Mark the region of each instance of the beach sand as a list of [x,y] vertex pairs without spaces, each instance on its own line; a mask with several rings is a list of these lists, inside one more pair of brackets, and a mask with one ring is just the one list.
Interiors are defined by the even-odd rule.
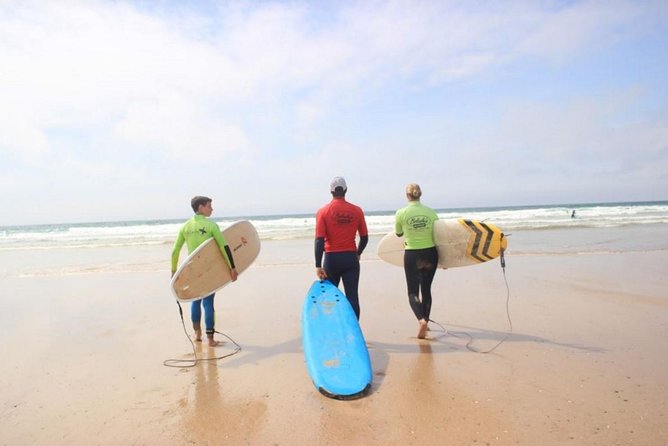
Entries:
[[[300,321],[303,298],[314,278],[311,241],[265,243],[257,263],[216,296],[217,328],[243,346],[240,354],[188,368],[169,368],[162,361],[193,358],[192,348],[183,331],[176,303],[168,291],[168,245],[152,249],[155,259],[165,259],[159,267],[67,269],[66,273],[33,275],[7,274],[0,278],[2,292],[0,444],[77,444],[426,445],[546,445],[567,444],[608,445],[668,445],[668,370],[664,359],[668,346],[667,251],[574,255],[508,255],[506,271],[514,333],[491,354],[476,353],[466,348],[470,335],[473,350],[492,349],[508,330],[505,280],[499,262],[437,272],[432,318],[447,327],[447,334],[432,323],[428,341],[415,339],[418,326],[408,306],[402,270],[377,260],[373,240],[361,264],[361,323],[370,351],[375,378],[370,395],[356,401],[335,401],[320,395],[309,380],[301,348]],[[195,347],[199,358],[232,352],[231,342],[221,348]],[[126,248],[128,257],[139,257],[135,248]],[[186,327],[191,330],[185,305]]]

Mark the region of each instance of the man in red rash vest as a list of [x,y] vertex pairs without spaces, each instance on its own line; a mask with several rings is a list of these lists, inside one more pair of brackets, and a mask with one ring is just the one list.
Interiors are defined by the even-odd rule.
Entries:
[[[337,287],[342,279],[345,293],[359,321],[360,309],[358,291],[360,268],[359,259],[368,242],[368,232],[364,215],[361,208],[345,200],[347,186],[344,177],[335,177],[330,184],[330,191],[333,198],[329,203],[318,210],[316,217],[315,246],[315,257],[316,275],[321,280],[328,279]],[[359,233],[359,245],[356,245],[356,237]]]

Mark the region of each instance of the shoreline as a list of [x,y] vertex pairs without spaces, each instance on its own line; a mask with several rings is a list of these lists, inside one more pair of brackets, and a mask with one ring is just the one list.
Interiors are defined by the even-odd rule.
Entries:
[[[46,249],[0,249],[0,277],[32,277],[122,272],[131,274],[137,272],[168,272],[173,241],[160,244],[132,245],[96,247],[57,247]],[[668,251],[668,225],[659,224],[612,228],[604,230],[590,228],[519,231],[507,234],[509,243],[506,255],[508,259],[539,256],[558,256],[639,253],[659,253]],[[301,265],[308,270],[313,264],[313,238],[306,237],[293,239],[262,240],[262,249],[254,266],[264,266],[279,267],[289,265]],[[362,263],[377,261],[376,247],[383,235],[370,235],[368,245],[361,259]],[[181,262],[186,256],[185,248],[181,253]]]

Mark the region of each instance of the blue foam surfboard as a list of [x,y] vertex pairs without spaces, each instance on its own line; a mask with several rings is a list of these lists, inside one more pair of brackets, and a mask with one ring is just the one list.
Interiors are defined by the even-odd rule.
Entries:
[[316,388],[327,397],[338,399],[355,399],[364,396],[370,389],[372,378],[372,370],[368,350],[361,330],[353,309],[344,294],[330,282],[326,280],[313,282],[304,300],[302,315],[302,334],[304,354],[309,374]]

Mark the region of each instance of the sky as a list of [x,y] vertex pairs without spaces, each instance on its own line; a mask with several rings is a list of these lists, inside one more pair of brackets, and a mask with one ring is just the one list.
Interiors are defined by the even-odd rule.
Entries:
[[189,218],[192,195],[213,197],[214,217],[311,213],[330,200],[329,183],[333,176],[346,177],[349,200],[367,211],[396,209],[405,205],[404,186],[413,181],[423,186],[423,203],[435,208],[662,200],[668,199],[668,2],[663,0],[543,1],[420,1],[210,1],[0,0],[0,225]]

